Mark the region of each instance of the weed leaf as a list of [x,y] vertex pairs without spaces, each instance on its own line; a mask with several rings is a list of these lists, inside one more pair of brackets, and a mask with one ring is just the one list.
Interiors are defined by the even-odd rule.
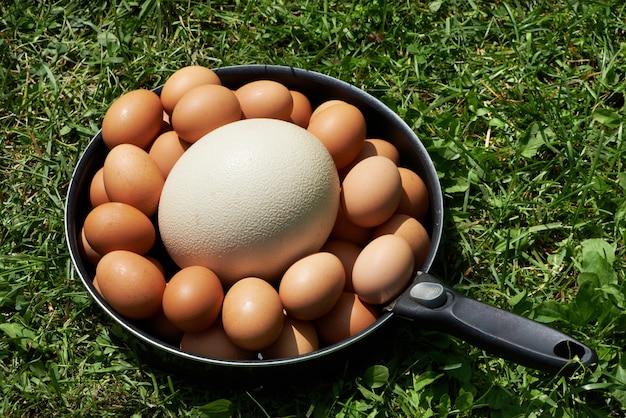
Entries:
[[594,110],[592,116],[595,121],[610,128],[617,128],[621,124],[622,120],[620,116],[616,113],[612,111],[604,109],[599,108]]

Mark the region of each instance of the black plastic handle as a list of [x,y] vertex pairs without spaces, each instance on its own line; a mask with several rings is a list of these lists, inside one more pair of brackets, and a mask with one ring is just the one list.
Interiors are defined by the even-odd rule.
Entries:
[[518,315],[483,303],[465,296],[447,287],[435,277],[423,272],[412,285],[397,300],[392,307],[393,312],[400,317],[418,322],[421,328],[438,330],[460,338],[490,353],[525,366],[548,372],[570,375],[582,365],[588,367],[597,362],[598,358],[593,350],[576,340],[548,326]]

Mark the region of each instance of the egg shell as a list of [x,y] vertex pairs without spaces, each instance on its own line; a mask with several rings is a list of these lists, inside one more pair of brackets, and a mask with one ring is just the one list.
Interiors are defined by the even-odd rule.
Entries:
[[363,143],[360,152],[350,164],[340,170],[340,177],[344,178],[351,168],[359,162],[371,156],[383,156],[388,158],[398,165],[400,161],[399,151],[397,149],[391,142],[381,139],[366,139]]
[[361,252],[355,261],[352,273],[352,284],[357,295],[366,303],[377,305],[387,303],[397,296],[408,286],[414,270],[414,258],[412,249],[404,238],[390,234],[386,234],[373,239]]
[[155,162],[159,168],[164,179],[166,179],[173,166],[189,147],[190,144],[182,140],[175,131],[169,131],[158,136],[150,147],[148,154]]
[[174,129],[178,134],[180,138],[189,143],[193,143],[208,133],[224,125],[242,119],[241,107],[235,93],[224,86],[212,84],[205,84],[193,88],[182,96],[174,108],[171,115],[171,122]]
[[227,288],[242,277],[255,276],[276,283],[288,267],[303,256],[318,251],[326,240],[334,224],[339,204],[339,179],[332,160],[323,145],[308,131],[290,122],[264,118],[240,120],[219,128],[192,145],[179,160],[170,173],[160,198],[158,218],[160,237],[172,260],[181,267],[192,265],[203,265],[214,270]]
[[428,212],[429,202],[428,190],[424,182],[418,174],[408,168],[400,167],[398,168],[401,178],[402,189],[400,201],[395,213],[405,214],[413,217],[421,221],[425,219]]
[[166,317],[178,328],[186,332],[196,332],[208,328],[217,318],[221,310],[224,294],[220,280],[215,273],[206,267],[198,266],[192,266],[179,270],[169,281],[163,295],[163,311]]
[[165,315],[162,309],[157,313],[146,320],[146,326],[149,332],[154,336],[164,341],[175,345],[179,344],[184,332],[175,326]]
[[163,121],[162,128],[160,133],[163,133],[172,130],[170,118],[170,116],[164,109],[163,114]]
[[167,79],[163,86],[160,97],[163,105],[164,110],[167,114],[171,114],[175,106],[183,95],[195,87],[206,84],[210,84],[221,85],[221,81],[216,73],[207,67],[195,65],[181,67],[171,75]]
[[390,217],[396,211],[401,195],[401,178],[397,167],[390,159],[380,156],[375,156],[364,159],[354,166],[348,173],[342,182],[341,201],[341,206],[348,219],[354,224],[364,227],[372,227],[380,225]]
[[355,224],[349,220],[341,206],[339,206],[337,216],[332,230],[329,236],[330,239],[343,240],[348,241],[360,246],[364,245],[370,241],[373,231],[373,227],[363,227]]
[[364,116],[358,108],[348,103],[336,103],[324,109],[311,118],[307,129],[321,141],[330,153],[337,168],[339,169],[349,164],[359,153],[363,142],[366,136],[366,122]]
[[413,252],[415,263],[415,268],[419,269],[422,267],[430,249],[430,239],[428,232],[422,224],[414,218],[403,214],[395,214],[388,220],[374,230],[373,237],[374,239],[382,235],[391,234],[401,237],[407,241]]
[[132,144],[142,148],[147,148],[161,130],[163,119],[163,108],[159,96],[154,92],[143,89],[137,89],[122,95],[108,108],[102,122],[102,139],[106,146],[111,149],[120,144]]
[[94,288],[99,295],[103,297],[102,292],[100,289],[98,282],[97,277],[94,277],[92,283],[94,287]]
[[311,120],[318,115],[324,110],[331,106],[338,104],[348,104],[345,101],[337,99],[332,99],[323,102],[316,107],[315,108],[312,113],[310,119]]
[[277,340],[271,345],[262,351],[262,355],[264,359],[275,359],[292,357],[313,352],[319,348],[319,339],[315,328],[312,322],[299,320],[286,316],[284,325],[281,333]]
[[95,207],[99,205],[110,201],[106,192],[104,184],[103,175],[103,168],[98,169],[92,178],[89,191],[90,193],[90,202],[92,207]]
[[188,332],[183,335],[180,342],[180,348],[187,352],[206,357],[228,360],[252,360],[256,359],[256,352],[251,350],[246,350],[234,344],[227,335],[219,318],[207,329],[194,333]]
[[288,88],[281,83],[271,80],[257,80],[245,84],[236,90],[235,93],[240,104],[243,117],[247,119],[254,118],[268,118],[289,121],[293,108],[293,98]]
[[144,256],[153,263],[164,275],[165,277],[166,273],[165,269],[162,263],[156,258],[152,256],[148,255]]
[[344,291],[354,291],[352,284],[352,270],[357,257],[360,253],[362,248],[354,243],[348,241],[331,239],[326,242],[320,251],[328,252],[333,254],[338,257],[342,264],[343,265],[346,278],[345,280]]
[[150,261],[141,255],[126,250],[116,250],[104,255],[96,267],[96,276],[98,280],[98,285],[104,298],[116,312],[128,318],[135,319],[146,319],[156,314],[161,308],[162,298],[166,285],[165,278],[159,269]]
[[97,206],[88,213],[84,223],[84,232],[86,240],[91,248],[99,254],[103,255],[115,250],[128,250],[140,254],[145,254],[152,248],[156,239],[156,232],[154,226],[148,217],[141,211],[127,204],[119,202],[109,202]]
[[290,266],[284,274],[279,285],[279,295],[283,306],[289,316],[302,320],[312,320],[325,314],[331,309],[338,299],[345,286],[345,272],[340,259],[332,253],[326,252],[318,252],[300,259]]
[[79,251],[82,257],[84,257],[87,261],[93,265],[96,265],[99,260],[101,259],[102,255],[93,249],[87,240],[84,231],[84,227],[81,227],[81,233],[80,238],[78,241],[79,247]]
[[222,322],[226,333],[233,343],[242,348],[249,350],[260,350],[272,344],[280,335],[284,322],[283,308],[277,291],[267,281],[254,277],[247,277],[238,281],[226,292],[222,308]]
[[126,203],[138,209],[148,216],[155,215],[164,183],[164,179],[158,166],[145,150],[130,144],[121,144],[112,149],[105,159],[103,169],[103,180],[107,195],[111,201]]
[[312,106],[308,98],[303,93],[294,90],[290,90],[290,95],[291,93],[293,103],[292,110],[289,120],[294,123],[304,128],[308,126],[309,122],[312,112]]
[[314,321],[314,324],[320,339],[328,344],[334,344],[342,341],[364,330],[375,323],[380,314],[379,309],[364,302],[354,293],[348,292],[343,292],[338,301],[330,312]]

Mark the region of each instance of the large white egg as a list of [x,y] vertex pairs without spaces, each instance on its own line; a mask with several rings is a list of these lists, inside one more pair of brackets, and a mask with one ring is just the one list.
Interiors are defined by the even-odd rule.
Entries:
[[172,259],[181,267],[201,265],[212,269],[227,287],[243,277],[257,276],[273,283],[296,260],[321,248],[332,230],[338,209],[340,189],[339,178],[331,156],[321,142],[306,130],[292,123],[271,119],[247,119],[227,124],[211,132],[192,145],[176,163],[165,182],[158,209],[158,222],[161,238]]

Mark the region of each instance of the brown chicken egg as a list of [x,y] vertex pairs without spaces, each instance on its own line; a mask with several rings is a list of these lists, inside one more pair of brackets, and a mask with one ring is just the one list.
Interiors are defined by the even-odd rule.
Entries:
[[337,99],[332,99],[323,102],[316,107],[313,111],[311,115],[310,120],[311,120],[321,113],[324,110],[331,106],[338,104],[348,104],[345,101]]
[[92,282],[94,288],[99,295],[103,297],[102,293],[99,286],[97,279],[95,276]]
[[401,195],[401,178],[396,165],[390,159],[380,156],[374,156],[362,160],[349,171],[342,184],[341,199],[341,206],[348,219],[355,224],[364,227],[371,227],[379,225],[388,219],[396,211]]
[[213,271],[205,267],[199,266],[190,266],[180,270],[170,279],[164,292],[162,304],[165,316],[178,328],[186,332],[196,332],[208,328],[216,319],[219,315],[224,297],[223,289],[220,281]]
[[349,292],[343,292],[338,301],[329,313],[315,320],[314,324],[320,339],[328,344],[334,344],[344,340],[362,331],[374,323],[380,315],[378,308],[362,301],[356,294]]
[[103,172],[103,180],[107,195],[111,201],[126,203],[140,210],[148,216],[155,215],[164,183],[164,179],[158,166],[145,150],[130,144],[121,144],[111,150],[104,161]]
[[393,144],[383,139],[366,139],[363,143],[360,152],[350,164],[340,170],[340,177],[344,178],[351,168],[359,162],[371,156],[383,156],[388,158],[398,165],[400,161],[400,157],[399,152]]
[[110,200],[107,195],[104,185],[103,174],[103,168],[101,167],[94,175],[90,184],[90,202],[93,208],[103,203],[109,202]]
[[272,344],[279,336],[282,330],[284,319],[283,308],[277,291],[265,280],[254,277],[249,277],[238,280],[226,293],[222,308],[222,321],[226,335],[238,346],[248,350],[260,350]]
[[141,211],[127,204],[119,202],[109,202],[97,206],[88,213],[84,223],[84,232],[86,240],[91,248],[99,254],[103,255],[115,250],[127,250],[140,254],[144,254],[150,250],[156,241],[156,232],[154,226],[148,217]]
[[345,279],[344,291],[354,291],[352,284],[352,270],[356,259],[361,251],[361,247],[349,241],[329,239],[323,246],[320,251],[328,252],[333,254],[338,257],[344,267]]
[[158,136],[149,149],[149,155],[155,162],[159,168],[164,179],[166,179],[173,166],[188,148],[190,144],[182,140],[175,131],[168,131]]
[[228,360],[252,360],[258,358],[255,351],[243,349],[234,344],[227,335],[224,330],[221,320],[218,319],[207,329],[197,332],[190,332],[184,333],[180,342],[180,348],[185,351],[195,354],[207,357]]
[[241,106],[241,111],[245,119],[257,118],[268,118],[289,121],[293,108],[293,98],[288,88],[282,84],[278,82],[270,80],[257,80],[245,84],[236,90],[235,94]]
[[429,206],[429,200],[428,191],[424,182],[418,174],[411,170],[403,167],[398,168],[400,174],[402,187],[401,197],[395,213],[405,214],[413,217],[420,221],[424,220],[427,214]]
[[343,240],[348,241],[360,246],[364,245],[370,240],[373,231],[373,227],[365,227],[357,225],[350,221],[340,205],[334,225],[329,237],[330,239]]
[[193,143],[208,133],[219,127],[241,119],[241,107],[235,93],[226,87],[214,84],[205,84],[193,88],[181,97],[174,108],[171,115],[171,123],[180,138],[189,143]]
[[337,103],[327,107],[315,115],[311,117],[307,130],[319,139],[324,145],[330,153],[337,168],[339,169],[349,164],[359,153],[366,135],[366,122],[364,116],[358,108],[348,103]]
[[292,264],[283,275],[279,285],[279,295],[283,306],[288,315],[294,318],[302,320],[311,320],[319,317],[328,312],[337,301],[345,285],[345,272],[340,259],[332,253],[326,252],[319,252],[304,257]]
[[312,112],[312,107],[310,102],[308,98],[302,93],[291,89],[290,93],[292,97],[293,105],[292,111],[289,120],[294,123],[304,128],[308,126],[309,122]]
[[133,144],[141,148],[147,148],[160,131],[163,123],[163,107],[157,94],[149,90],[139,89],[127,93],[119,97],[108,109],[102,121],[102,140],[110,150],[120,144]]
[[427,231],[423,225],[414,218],[403,214],[394,214],[391,218],[381,225],[374,229],[373,239],[386,234],[392,234],[404,238],[410,246],[414,254],[415,266],[418,269],[422,267],[430,248],[430,238]]
[[182,96],[193,88],[205,84],[212,84],[221,85],[221,81],[216,73],[212,70],[206,67],[195,65],[191,65],[179,69],[170,75],[163,86],[160,97],[166,114],[171,114],[175,106]]
[[146,320],[146,325],[151,334],[164,341],[178,345],[183,334],[183,331],[176,327],[165,315],[162,309],[160,311]]
[[286,316],[282,331],[277,340],[271,345],[260,352],[264,359],[286,358],[313,352],[319,348],[319,341],[317,332],[312,322],[299,320]]
[[165,278],[161,272],[151,261],[140,255],[129,251],[117,250],[104,255],[96,267],[96,276],[98,280],[98,286],[104,298],[116,312],[128,318],[135,319],[146,319],[158,313],[161,308],[162,296],[166,286]]
[[363,249],[355,261],[352,273],[352,283],[355,291],[361,300],[367,303],[377,305],[387,303],[397,296],[408,286],[414,270],[414,258],[412,249],[404,238],[391,234],[387,234],[374,239]]
[[80,240],[78,242],[79,246],[79,250],[88,262],[94,265],[101,259],[102,255],[93,249],[87,240],[84,231],[84,226],[81,230]]

